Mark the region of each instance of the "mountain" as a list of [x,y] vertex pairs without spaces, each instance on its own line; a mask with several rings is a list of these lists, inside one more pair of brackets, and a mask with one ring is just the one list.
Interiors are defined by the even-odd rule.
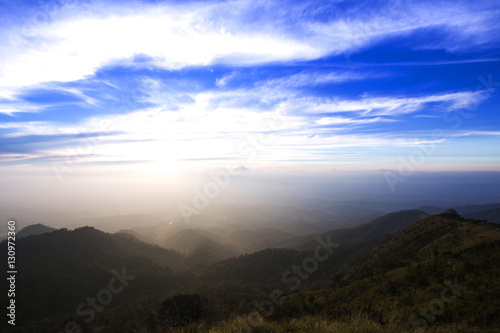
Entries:
[[444,211],[447,208],[442,207],[428,206],[421,206],[416,209],[419,210],[426,212],[426,214],[432,215],[436,215]]
[[[473,213],[492,210],[496,210],[500,209],[500,203],[491,203],[493,204],[471,205],[455,206],[454,209],[460,214],[464,216],[468,216]],[[428,214],[435,215],[439,214],[449,207],[422,206],[416,209],[424,211]]]
[[281,273],[287,270],[291,263],[300,262],[306,257],[306,253],[290,249],[267,249],[255,253],[244,255],[219,262],[213,265],[200,273],[200,276],[203,276],[203,281],[210,283],[223,280],[236,280],[254,283],[269,283],[274,284],[280,281]]
[[[324,234],[323,237],[330,237],[332,241],[344,244],[349,243],[359,243],[377,239],[385,235],[391,235],[403,229],[412,223],[428,215],[424,212],[419,210],[405,210],[384,215],[369,222],[352,228],[336,229]],[[315,241],[312,241],[305,244],[302,248],[311,248],[315,246]]]
[[276,248],[269,248],[216,263],[200,273],[204,281],[212,283],[223,280],[234,280],[271,285],[277,285],[282,283],[282,274],[288,270],[291,265],[300,265],[304,259],[314,255],[314,251],[318,244],[318,237],[326,241],[339,243],[337,248],[321,266],[314,272],[314,278],[304,281],[303,285],[312,286],[318,283],[321,285],[333,275],[344,273],[346,269],[370,257],[373,249],[379,244],[387,239],[382,236],[396,233],[426,215],[423,211],[410,210],[387,214],[363,225],[348,229],[338,229],[320,235],[302,236],[296,236],[271,228],[233,232],[229,238],[236,243],[241,243],[249,249],[253,247],[257,249],[265,244],[271,245],[274,238]]
[[[308,262],[315,258],[315,251],[280,248],[270,248],[253,253],[243,255],[218,262],[197,273],[204,283],[209,285],[222,281],[236,281],[264,286],[266,288],[289,288],[290,284],[284,283],[284,281],[296,281],[294,277],[301,274],[295,270],[303,271],[304,262]],[[345,272],[355,264],[368,259],[373,249],[382,241],[374,241],[361,244],[335,244],[329,253],[324,250],[320,251],[325,258],[314,270],[312,274],[301,273],[309,276],[307,279],[302,279],[300,283],[301,288],[322,288],[327,286],[332,276]],[[330,243],[325,240],[321,244]],[[322,246],[317,241],[316,246]]]
[[172,248],[187,255],[187,260],[186,265],[191,267],[202,266],[235,256],[241,253],[236,247],[222,238],[208,231],[198,229],[182,228],[174,231],[162,239],[160,244],[166,248]]
[[198,269],[207,265],[238,255],[240,252],[233,246],[229,244],[224,245],[214,241],[210,239],[204,239],[199,241],[192,250],[188,254],[186,258],[186,267],[194,269]]
[[250,253],[260,251],[269,248],[296,248],[300,245],[308,241],[315,239],[316,235],[296,235],[274,228],[257,228],[259,229],[242,230],[238,230],[231,233],[228,237],[233,243],[238,245],[243,253]]
[[[351,229],[341,229],[313,236],[296,236],[271,227],[242,230],[212,227],[211,231],[192,228],[170,228],[158,238],[180,249],[183,253],[144,243],[129,231],[110,234],[88,227],[68,231],[63,229],[18,240],[16,298],[19,323],[17,332],[62,332],[67,321],[76,321],[84,332],[150,332],[147,319],[169,298],[176,294],[191,293],[202,294],[207,300],[207,308],[198,331],[205,332],[220,324],[223,331],[237,331],[233,325],[242,325],[246,320],[238,316],[260,310],[264,318],[259,319],[263,327],[282,326],[282,331],[304,331],[303,323],[328,319],[332,325],[366,321],[373,329],[369,330],[360,324],[349,331],[418,331],[434,324],[447,325],[442,331],[479,331],[484,328],[494,328],[500,301],[500,281],[494,278],[500,274],[500,225],[464,218],[450,208],[444,214],[429,216],[418,210],[404,211],[388,214]],[[304,245],[293,248],[271,248],[223,259],[237,240],[247,247],[260,247],[274,238],[281,245],[298,242],[304,237],[309,237]],[[118,276],[131,276],[120,292],[111,294],[112,300],[103,298]],[[95,317],[89,323],[92,299],[105,302],[104,311],[94,311]],[[2,277],[0,287],[8,290],[6,278]],[[76,310],[82,305],[86,311],[83,315]],[[4,255],[7,249],[4,241],[0,248]],[[278,300],[280,293],[287,297]],[[439,332],[433,328],[428,332]]]
[[[169,291],[182,290],[188,281],[184,275],[173,272],[184,261],[184,256],[175,251],[143,243],[133,236],[125,234],[108,234],[90,227],[84,227],[70,231],[65,229],[18,239],[16,243],[16,268],[18,272],[16,282],[16,310],[19,326],[29,321],[74,314],[76,307],[90,297],[94,297],[102,290],[112,289],[124,291],[113,294],[105,292],[111,299],[109,308],[146,295],[162,294]],[[0,243],[0,252],[6,257],[7,241]],[[3,290],[8,290],[6,277],[1,279],[0,286]],[[132,281],[122,280],[128,276],[133,276]],[[76,316],[80,321],[87,316]],[[134,287],[126,288],[127,283]],[[121,281],[123,289],[117,281]]]
[[285,302],[273,312],[274,318],[283,318],[292,315],[321,314],[338,318],[364,312],[369,318],[382,323],[387,323],[397,320],[412,329],[422,329],[437,322],[442,323],[454,323],[459,317],[461,322],[474,327],[494,327],[497,320],[497,311],[500,306],[500,281],[491,278],[500,274],[500,225],[486,223],[481,221],[469,220],[455,214],[442,214],[426,217],[412,224],[389,239],[375,249],[369,258],[352,266],[346,273],[332,279],[330,289],[326,290],[305,292],[288,296]]
[[480,211],[464,214],[464,217],[472,219],[485,220],[491,223],[500,223],[500,208],[498,209],[494,209],[482,211]]
[[57,229],[41,224],[34,224],[25,227],[18,232],[17,231],[16,238],[21,238],[26,237],[31,235],[35,235],[47,233],[55,231]]
[[492,203],[492,204],[472,205],[459,206],[455,208],[458,213],[462,215],[489,210],[500,209],[500,203]]
[[187,254],[194,250],[199,244],[210,241],[215,242],[221,242],[222,240],[215,235],[207,231],[201,229],[185,228],[180,228],[170,231],[168,234],[164,235],[161,241],[160,245],[166,248],[171,248],[183,253]]
[[75,227],[84,225],[89,226],[93,226],[100,230],[112,233],[125,229],[131,229],[137,226],[141,226],[144,227],[161,225],[163,224],[159,217],[151,214],[139,214],[134,214],[111,215],[105,216],[95,216],[76,219],[71,222],[71,226]]
[[114,233],[117,234],[122,234],[129,235],[136,238],[141,241],[145,243],[152,244],[154,244],[154,240],[136,231],[128,229],[124,229]]

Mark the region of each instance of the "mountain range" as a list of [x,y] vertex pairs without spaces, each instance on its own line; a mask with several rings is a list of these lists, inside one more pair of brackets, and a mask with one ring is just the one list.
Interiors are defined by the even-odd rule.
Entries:
[[[353,228],[333,229],[327,233],[294,234],[274,228],[235,229],[227,228],[170,228],[158,238],[163,246],[152,244],[152,237],[128,230],[112,234],[89,227],[56,230],[42,225],[30,226],[21,231],[16,244],[17,252],[16,311],[19,324],[16,329],[2,328],[14,332],[61,332],[68,322],[75,322],[86,332],[147,330],[148,320],[164,299],[180,293],[198,293],[207,298],[209,306],[203,318],[204,325],[218,325],[235,316],[258,312],[263,320],[279,322],[306,316],[325,316],[329,318],[349,318],[362,312],[368,319],[383,325],[396,323],[411,330],[438,324],[451,325],[459,321],[468,327],[488,330],[496,326],[496,310],[500,308],[500,283],[494,277],[500,274],[500,225],[472,219],[452,213],[429,215],[422,210],[408,210],[388,214]],[[115,294],[106,292],[119,275],[131,277],[123,289]],[[93,311],[88,302],[94,298],[102,301],[100,311]],[[6,255],[7,245],[5,241],[0,244],[0,251]],[[7,288],[7,279],[2,277],[1,288]],[[111,300],[103,298],[105,294],[113,295]]]

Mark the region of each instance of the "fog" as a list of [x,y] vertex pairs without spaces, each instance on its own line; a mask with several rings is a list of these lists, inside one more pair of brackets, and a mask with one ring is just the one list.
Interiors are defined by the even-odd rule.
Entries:
[[348,226],[368,222],[371,218],[399,210],[416,208],[421,206],[450,207],[465,205],[496,203],[500,202],[500,172],[420,172],[394,178],[388,171],[311,173],[272,174],[243,169],[231,175],[226,172],[176,174],[165,177],[144,176],[140,177],[124,174],[103,175],[93,177],[72,175],[61,182],[53,177],[36,175],[26,175],[15,177],[2,177],[0,184],[2,188],[0,200],[0,219],[5,220],[15,218],[20,227],[35,223],[41,223],[52,226],[72,228],[85,225],[93,225],[109,232],[157,224],[182,224],[203,227],[219,223],[278,224],[286,229],[287,221],[334,226]]

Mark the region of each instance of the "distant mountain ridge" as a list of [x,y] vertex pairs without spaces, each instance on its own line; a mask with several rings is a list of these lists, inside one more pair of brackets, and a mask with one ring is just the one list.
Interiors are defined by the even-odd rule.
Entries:
[[[75,313],[75,306],[101,290],[112,276],[111,271],[124,269],[135,278],[122,293],[115,295],[108,309],[99,315],[99,320],[84,329],[88,331],[125,331],[140,330],[157,302],[174,293],[197,292],[206,296],[210,303],[209,312],[217,318],[224,318],[233,313],[249,313],[274,290],[279,289],[287,295],[282,305],[275,307],[269,319],[281,320],[312,315],[350,318],[361,313],[377,323],[391,323],[394,318],[403,322],[415,312],[421,320],[429,320],[419,314],[420,308],[428,309],[430,302],[439,298],[447,280],[465,287],[451,304],[447,302],[436,323],[455,323],[458,317],[468,324],[480,327],[493,327],[500,304],[500,283],[494,277],[500,273],[500,225],[464,218],[451,209],[436,215],[427,216],[423,211],[413,210],[390,213],[354,228],[333,230],[329,233],[314,235],[304,245],[293,248],[271,248],[222,260],[215,259],[220,255],[229,255],[230,248],[221,247],[227,240],[244,239],[245,230],[221,236],[199,229],[182,228],[169,230],[163,240],[184,250],[184,254],[138,240],[136,233],[127,231],[109,234],[88,226],[69,231],[64,229],[20,239],[16,245],[23,249],[18,256],[20,274],[17,280],[20,321],[33,321],[34,331],[47,332],[61,331],[61,323],[71,318],[82,321]],[[273,228],[257,228],[244,246],[253,246],[260,236],[268,234],[258,248],[275,237],[278,244],[294,243],[304,239]],[[329,243],[340,242],[324,261],[313,261],[319,237]],[[6,252],[6,242],[1,242],[0,251]],[[0,288],[7,288],[5,278],[0,283]]]
[[236,255],[240,254],[237,248],[211,232],[199,229],[184,228],[173,232],[161,241],[161,245],[166,248],[171,248],[183,253],[187,256],[187,258],[199,264],[205,264],[229,258]]
[[[273,312],[273,319],[286,318],[290,316],[320,314],[328,316],[351,315],[357,313],[364,313],[371,319],[381,323],[388,323],[397,316],[415,329],[423,329],[435,323],[456,323],[456,318],[472,326],[497,328],[498,319],[497,311],[500,306],[500,285],[497,279],[491,279],[500,272],[500,225],[465,219],[459,215],[441,214],[426,217],[410,225],[375,248],[368,258],[332,279],[332,283],[327,290],[308,291],[288,296],[284,303]],[[439,312],[432,312],[434,304],[440,304]]]
[[[467,218],[474,219],[482,220],[486,220],[491,223],[500,223],[500,203],[493,203],[491,204],[475,205],[455,206],[454,209],[461,215]],[[436,215],[442,213],[447,207],[422,206],[417,208],[427,213],[432,215]]]
[[[62,229],[47,233],[20,238],[16,242],[16,264],[16,268],[19,273],[16,282],[16,300],[19,325],[30,320],[39,320],[45,317],[54,317],[74,314],[77,305],[103,288],[113,276],[112,271],[122,272],[135,277],[131,284],[134,288],[125,288],[123,293],[114,296],[113,306],[147,295],[174,290],[181,290],[188,280],[174,272],[183,262],[185,257],[178,252],[142,242],[133,236],[125,234],[109,234],[90,227],[83,227],[73,230]],[[7,242],[3,241],[0,245],[0,252],[6,259]],[[8,290],[6,278],[1,280],[0,285],[1,290]]]
[[[394,234],[410,225],[412,223],[428,215],[426,213],[420,210],[405,210],[387,214],[377,218],[367,223],[352,228],[336,229],[323,234],[323,237],[330,236],[332,241],[344,244],[348,244],[365,242],[377,239],[385,235],[389,235]],[[310,248],[315,245],[314,241],[311,241],[302,248]]]
[[21,238],[26,237],[32,235],[37,235],[52,232],[58,229],[54,228],[44,225],[40,223],[39,224],[35,224],[27,226],[18,231],[16,235],[17,238]]
[[233,243],[238,244],[243,253],[250,253],[260,251],[267,248],[287,248],[292,249],[299,248],[299,246],[308,241],[316,238],[316,235],[296,235],[274,228],[261,228],[254,230],[241,230],[232,232],[229,236]]
[[494,209],[482,211],[479,211],[471,213],[464,214],[464,217],[472,219],[485,220],[491,223],[495,223],[500,224],[500,208],[496,209]]

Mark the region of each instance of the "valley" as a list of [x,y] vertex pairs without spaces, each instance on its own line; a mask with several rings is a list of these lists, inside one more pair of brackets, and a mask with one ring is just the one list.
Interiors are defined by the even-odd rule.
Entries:
[[[457,324],[476,329],[485,330],[495,328],[500,286],[497,280],[490,278],[499,274],[500,225],[462,217],[455,212],[430,215],[420,210],[408,210],[390,213],[351,228],[338,228],[318,234],[293,234],[274,228],[221,226],[208,228],[168,227],[142,234],[137,231],[125,230],[115,233],[106,233],[92,227],[82,227],[72,230],[51,228],[41,225],[30,226],[19,232],[18,275],[16,294],[18,328],[4,328],[14,332],[52,332],[67,327],[85,332],[134,330],[138,332],[183,331],[196,325],[198,331],[217,332],[218,327],[225,327],[235,318],[250,325],[249,332],[256,331],[254,326],[275,327],[269,331],[279,331],[281,323],[293,321],[302,322],[314,317],[323,318],[327,327],[359,319],[369,325],[379,325],[391,333],[396,325],[409,332]],[[164,301],[176,295],[200,295],[208,302],[198,318],[186,321],[182,327],[156,327],[154,319]],[[1,249],[6,251],[6,242],[2,242]]]

